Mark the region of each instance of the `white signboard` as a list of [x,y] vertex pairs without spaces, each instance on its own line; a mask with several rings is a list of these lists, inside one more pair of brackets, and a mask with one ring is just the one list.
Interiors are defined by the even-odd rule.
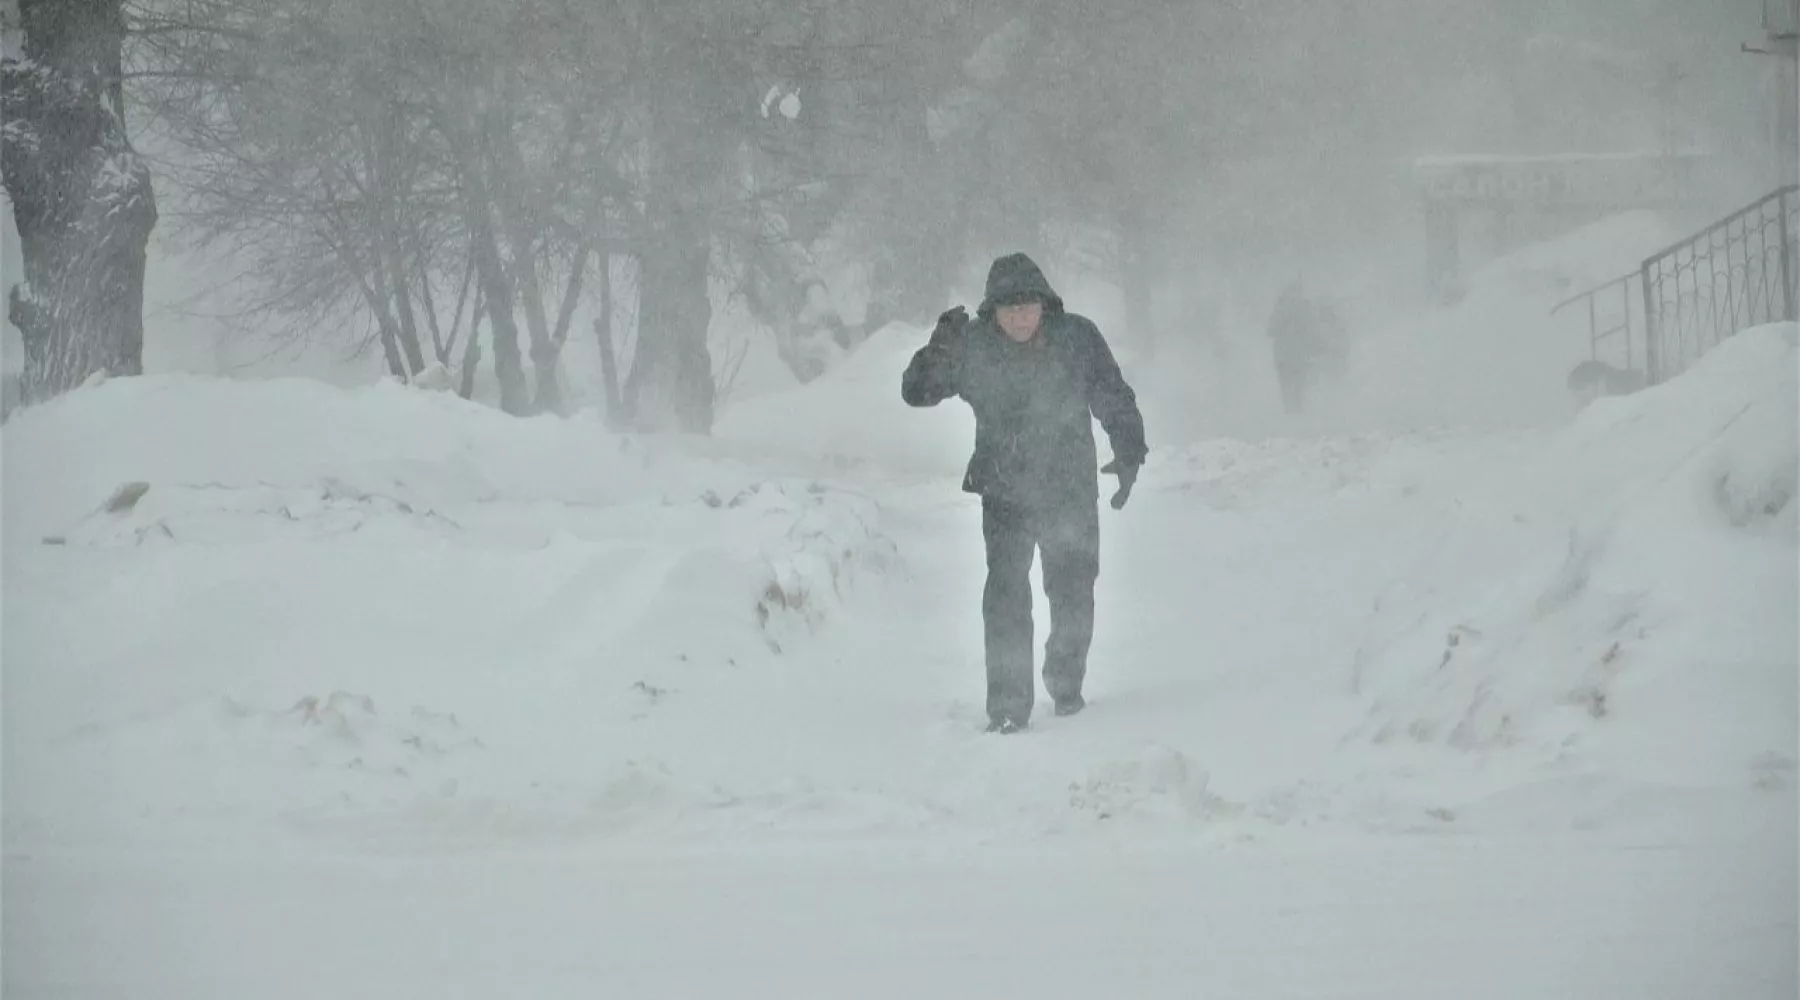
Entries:
[[1583,155],[1556,157],[1435,158],[1417,161],[1415,165],[1427,201],[1458,202],[1466,205],[1515,203],[1541,205],[1635,206],[1670,203],[1691,195],[1689,182],[1697,156],[1666,157],[1655,155]]

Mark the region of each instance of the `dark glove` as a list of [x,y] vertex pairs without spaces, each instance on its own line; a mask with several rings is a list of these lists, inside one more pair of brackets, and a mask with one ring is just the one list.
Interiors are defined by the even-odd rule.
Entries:
[[955,337],[961,335],[969,320],[965,307],[959,305],[943,312],[939,317],[930,338],[931,342],[943,345]]
[[1134,486],[1140,465],[1123,463],[1116,458],[1100,469],[1103,474],[1113,474],[1118,476],[1120,485],[1110,502],[1115,511],[1122,508],[1128,500]]

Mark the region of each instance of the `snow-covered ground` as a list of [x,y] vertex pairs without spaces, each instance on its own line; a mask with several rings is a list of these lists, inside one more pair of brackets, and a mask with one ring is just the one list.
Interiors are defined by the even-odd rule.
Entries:
[[898,401],[898,366],[923,334],[890,328],[825,379],[731,407],[713,439],[621,438],[589,418],[520,420],[424,389],[165,375],[115,381],[18,414],[4,429],[4,978],[7,997],[893,996],[1794,997],[1796,986],[1797,329],[1785,324],[1743,332],[1673,383],[1538,428],[1161,444],[1126,510],[1106,510],[1089,712],[1005,738],[982,735],[979,507],[956,487],[969,429],[961,410],[909,411]]

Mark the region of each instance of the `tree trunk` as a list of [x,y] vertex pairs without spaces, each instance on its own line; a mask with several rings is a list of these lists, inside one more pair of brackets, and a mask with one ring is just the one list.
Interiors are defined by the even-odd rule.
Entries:
[[[449,367],[458,338],[461,334],[465,307],[468,303],[468,294],[473,284],[474,264],[472,256],[468,259],[458,295],[447,338],[443,335],[431,292],[431,277],[428,260],[421,254],[418,261],[421,302],[430,325],[434,354],[439,363]],[[471,320],[470,336],[473,336],[473,316]]]
[[425,363],[420,336],[403,267],[398,257],[398,248],[389,241],[383,241],[388,243],[382,256],[386,262],[391,294],[397,313],[398,322],[396,328],[410,373],[415,375],[424,369]]
[[552,339],[545,311],[535,257],[530,248],[529,241],[515,238],[513,245],[514,272],[518,277],[517,287],[525,311],[529,341],[529,352],[534,368],[536,392],[533,404],[534,412],[559,413],[563,410],[558,371],[559,349]]
[[707,337],[712,312],[707,282],[710,249],[704,236],[689,232],[685,227],[672,227],[651,237],[641,258],[637,348],[626,388],[626,405],[634,425],[642,431],[709,433],[713,421],[714,391]]
[[529,412],[530,400],[523,371],[517,329],[512,310],[512,290],[502,263],[483,194],[472,194],[469,209],[469,221],[476,248],[477,268],[487,302],[487,312],[494,352],[494,364],[501,395],[500,408],[509,414],[522,415]]
[[400,176],[399,155],[395,148],[402,123],[391,101],[376,129],[369,155],[370,192],[374,201],[373,240],[375,265],[385,275],[397,322],[396,331],[409,371],[408,378],[423,370],[425,363],[404,264],[397,216],[404,198]]
[[[372,233],[369,266],[365,272],[357,263],[358,257],[351,250],[346,256],[358,285],[374,318],[390,374],[407,382],[420,368],[409,366],[401,351],[398,325],[389,309],[394,297],[389,292],[385,268],[381,262],[382,254],[379,245],[379,234]],[[346,233],[343,245],[347,251],[352,245],[355,233]]]
[[611,276],[611,252],[601,254],[600,273],[601,277],[599,314],[593,321],[601,362],[607,427],[618,430],[625,423],[625,413],[620,391],[616,351],[613,339],[613,286]]
[[715,388],[707,338],[711,316],[709,272],[713,228],[718,221],[722,164],[729,160],[718,129],[719,108],[708,106],[708,97],[723,92],[706,65],[674,66],[670,83],[658,87],[650,103],[651,130],[650,177],[645,200],[649,231],[642,234],[638,280],[637,341],[626,389],[626,407],[634,426],[641,431],[709,434],[713,420]]
[[[963,262],[968,215],[958,203],[965,186],[951,176],[952,163],[935,147],[927,125],[927,109],[943,79],[954,79],[953,60],[945,60],[950,48],[932,51],[932,58],[910,69],[898,94],[888,97],[891,106],[881,118],[887,126],[885,139],[891,158],[881,179],[888,226],[872,252],[871,296],[865,328],[871,333],[893,319],[928,327],[939,312]],[[945,70],[940,77],[932,69]]]
[[398,339],[395,335],[393,325],[385,320],[378,318],[378,333],[390,374],[404,381],[410,381],[411,377],[408,371],[398,345]]
[[478,335],[479,322],[484,310],[482,305],[479,301],[470,319],[470,325],[461,364],[459,395],[464,399],[472,399],[476,372],[482,355],[478,345]]
[[524,310],[536,385],[534,412],[562,413],[562,403],[557,366],[560,352],[551,337],[537,266],[537,240],[529,225],[522,186],[524,176],[508,110],[500,101],[489,112],[484,133],[496,183],[489,189],[510,246],[515,291]]
[[157,219],[149,172],[130,144],[123,123],[120,52],[125,29],[121,0],[20,0],[26,61],[7,63],[0,75],[0,164],[20,235],[25,281],[8,289],[9,315],[23,336],[24,362],[20,391],[23,403],[46,399],[76,387],[97,370],[121,376],[142,373],[142,307],[147,241]]
[[500,387],[500,406],[504,412],[516,415],[529,413],[530,399],[524,377],[513,310],[513,290],[502,262],[494,227],[491,196],[469,131],[457,117],[461,109],[440,101],[433,109],[436,121],[456,161],[460,180],[460,191],[480,288],[485,299],[493,346],[496,377]]

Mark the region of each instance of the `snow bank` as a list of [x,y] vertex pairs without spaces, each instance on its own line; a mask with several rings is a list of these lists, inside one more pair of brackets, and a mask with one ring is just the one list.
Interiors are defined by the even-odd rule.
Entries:
[[1351,365],[1338,387],[1327,387],[1322,399],[1322,418],[1360,428],[1409,429],[1445,425],[1478,428],[1516,427],[1560,422],[1573,414],[1577,404],[1566,388],[1567,373],[1590,352],[1584,316],[1550,315],[1550,309],[1562,299],[1635,269],[1642,258],[1676,236],[1658,216],[1641,211],[1614,216],[1554,240],[1503,256],[1474,274],[1466,295],[1454,305],[1409,324],[1360,340],[1353,348]]
[[355,390],[308,379],[288,378],[243,382],[184,374],[114,380],[20,412],[5,430],[7,540],[18,544],[67,527],[129,480],[189,488],[309,487],[335,481],[370,494],[390,495],[424,505],[477,501],[499,495],[609,504],[643,492],[653,484],[630,445],[590,422],[544,419],[520,421],[448,394],[418,391],[388,381]]
[[[52,545],[97,548],[147,544],[216,544],[330,539],[454,542],[477,547],[543,547],[564,539],[656,538],[656,530],[674,528],[674,548],[735,543],[771,569],[768,582],[797,600],[800,594],[842,589],[840,577],[868,552],[892,553],[879,528],[880,508],[865,496],[773,472],[767,464],[705,439],[643,438],[610,434],[592,419],[514,418],[448,394],[417,391],[392,382],[351,390],[299,378],[246,382],[191,376],[118,379],[24,412],[4,432],[6,540],[10,546]],[[682,520],[719,521],[729,527],[682,534]]]
[[954,399],[934,408],[909,408],[900,397],[900,378],[913,353],[925,344],[927,332],[893,322],[875,333],[835,368],[802,388],[758,396],[726,407],[715,432],[721,439],[832,457],[852,465],[868,465],[899,474],[959,477],[973,443],[973,419],[966,405]]
[[575,811],[632,765],[616,733],[596,743],[591,726],[624,727],[666,693],[766,666],[826,632],[860,594],[874,594],[898,560],[875,501],[855,492],[754,467],[712,442],[610,436],[591,420],[515,419],[449,395],[390,384],[348,390],[302,380],[238,382],[185,375],[111,380],[23,413],[0,432],[5,468],[5,618],[8,715],[8,830],[38,842],[150,835],[236,836],[244,823],[327,824],[397,813],[454,816],[465,834],[507,821],[479,803],[533,798],[537,782],[569,793],[557,808]]
[[1576,229],[1558,237],[1510,252],[1477,269],[1470,279],[1469,296],[1493,300],[1509,292],[1561,300],[1637,269],[1643,259],[1683,236],[1660,214],[1647,210],[1626,211]]
[[1412,742],[1475,751],[1505,750],[1515,762],[1577,770],[1589,767],[1635,779],[1740,786],[1792,781],[1796,724],[1797,490],[1796,326],[1782,323],[1739,333],[1678,379],[1640,394],[1597,402],[1534,460],[1479,482],[1453,498],[1454,520],[1420,565],[1383,595],[1355,664],[1355,688],[1375,699],[1371,719],[1360,735],[1381,744]]

